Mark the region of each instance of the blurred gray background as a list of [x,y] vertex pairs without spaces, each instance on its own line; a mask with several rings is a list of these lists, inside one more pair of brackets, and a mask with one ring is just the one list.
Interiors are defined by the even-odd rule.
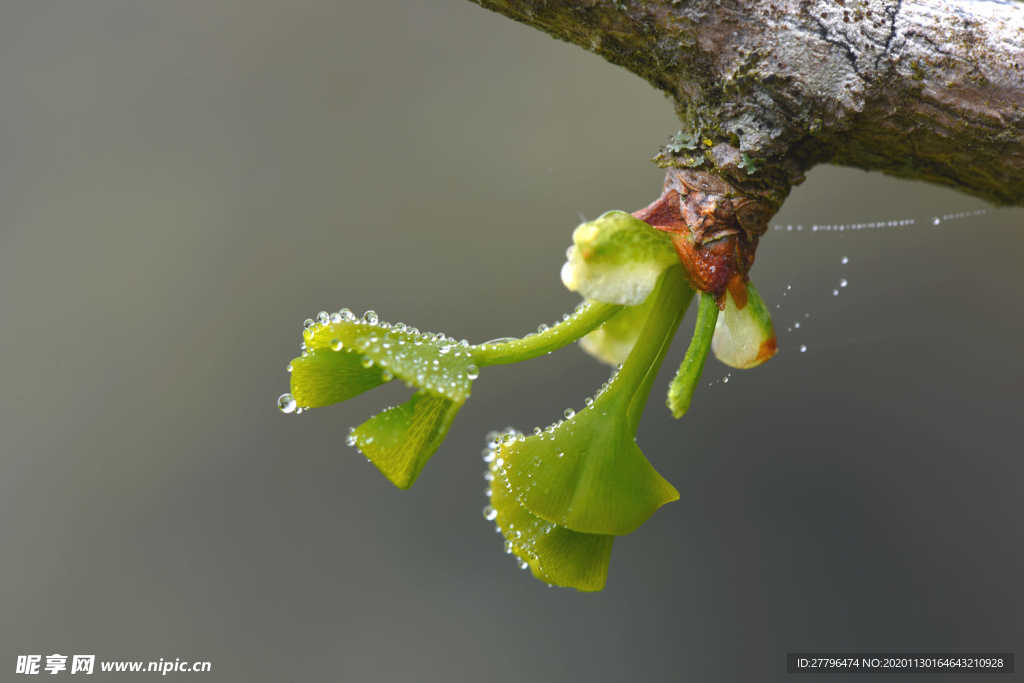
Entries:
[[[210,659],[215,670],[166,680],[265,681],[786,681],[785,652],[797,650],[1022,650],[1021,427],[1023,210],[1004,210],[932,224],[932,217],[984,208],[979,201],[951,191],[847,169],[817,168],[793,194],[762,244],[753,276],[776,315],[782,353],[759,370],[731,373],[711,362],[690,415],[676,423],[662,406],[666,367],[641,426],[639,444],[682,495],[632,535],[617,540],[606,591],[591,595],[549,589],[517,568],[482,515],[482,435],[491,428],[546,424],[594,390],[608,371],[575,348],[521,366],[487,369],[444,446],[408,493],[395,490],[343,441],[348,429],[406,392],[391,387],[296,418],[276,411],[305,316],[345,306],[476,340],[527,332],[576,305],[557,277],[573,226],[610,208],[637,209],[659,194],[662,173],[647,160],[676,126],[670,103],[639,79],[585,52],[464,2],[6,0],[0,7],[0,270],[0,680],[13,680],[16,654],[95,653],[99,659]],[[811,225],[912,219],[908,228],[812,233]],[[668,364],[679,362],[685,340],[680,334]]]

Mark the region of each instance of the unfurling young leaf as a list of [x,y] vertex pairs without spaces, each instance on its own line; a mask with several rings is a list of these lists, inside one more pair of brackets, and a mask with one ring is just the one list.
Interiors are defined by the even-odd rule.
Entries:
[[777,342],[770,315],[753,283],[737,279],[730,283],[727,290],[725,307],[717,321],[711,347],[719,361],[734,368],[743,369],[755,367],[774,356],[777,350]]
[[562,282],[567,288],[595,301],[627,305],[638,305],[647,298],[664,270],[679,261],[670,235],[623,211],[609,211],[592,221],[578,225],[573,234],[573,245],[567,252],[567,260],[561,271]]
[[624,307],[599,327],[581,338],[578,343],[588,354],[609,365],[618,365],[625,361],[639,336],[653,306],[654,297],[648,296],[644,302],[638,305]]

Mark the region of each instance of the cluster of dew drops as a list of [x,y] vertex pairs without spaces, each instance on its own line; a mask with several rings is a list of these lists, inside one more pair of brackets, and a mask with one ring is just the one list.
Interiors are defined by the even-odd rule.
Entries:
[[[508,427],[502,431],[491,431],[485,436],[486,445],[482,453],[483,459],[487,466],[484,473],[485,485],[484,496],[490,501],[496,473],[500,473],[505,464],[501,448],[525,441],[526,435],[513,427]],[[499,512],[489,503],[483,507],[482,514],[485,520],[494,524],[494,531],[499,534],[505,533],[504,552],[513,557],[520,570],[528,570],[530,563],[524,555],[535,561],[539,560],[531,548],[533,542],[528,535],[525,539],[522,530],[514,527],[510,522],[508,528],[504,529],[499,525]],[[535,535],[549,533],[557,527],[554,523],[543,522],[539,529],[534,530]]]
[[[302,324],[303,336],[308,337],[310,331],[344,322],[361,324],[409,336],[412,346],[420,346],[425,343],[436,344],[441,355],[451,353],[453,358],[468,357],[470,344],[467,339],[456,340],[441,333],[421,333],[419,329],[400,322],[392,324],[381,320],[377,312],[371,309],[364,312],[359,318],[349,308],[342,308],[336,312],[319,311],[314,318],[306,318]],[[301,414],[309,408],[299,406],[290,392],[278,396],[277,405],[280,412],[287,414]],[[362,352],[372,348],[377,352],[389,349],[391,343],[372,336],[361,342],[356,350]],[[382,367],[382,379],[386,382],[393,380],[395,375],[388,370],[386,360],[377,360],[377,365]],[[479,368],[472,363],[465,367],[465,378],[471,381],[479,377]],[[435,389],[427,381],[426,373],[419,373],[416,380],[427,389]],[[335,351],[342,351],[345,347],[341,340],[333,339],[328,346]],[[360,363],[365,368],[372,368],[376,362],[367,355]],[[305,341],[300,344],[300,353],[303,358],[309,356],[310,352]],[[395,343],[400,346],[405,344],[405,340],[400,338]],[[294,369],[290,363],[286,368],[289,373]],[[432,364],[437,367],[440,363],[435,359]],[[410,388],[415,385],[410,381],[406,381]]]
[[[319,311],[314,318],[307,318],[302,324],[303,332],[341,322],[360,323],[407,335],[414,346],[430,343],[436,345],[441,356],[451,353],[454,359],[470,356],[470,343],[467,339],[457,340],[440,332],[436,333],[431,332],[421,333],[419,329],[400,322],[392,324],[382,321],[375,310],[368,310],[359,318],[349,308],[343,308],[336,312]],[[485,352],[503,344],[525,341],[535,336],[547,333],[560,323],[551,325],[543,323],[522,338],[504,337],[488,340],[477,347]],[[301,414],[309,408],[299,406],[290,392],[278,397],[277,404],[279,411],[286,414]],[[454,379],[447,377],[448,387],[433,386],[430,382],[427,372],[418,372],[416,378],[416,384],[429,390],[441,390],[456,387]],[[371,336],[360,345],[357,351],[364,351],[381,342],[373,351],[387,350],[390,343]],[[592,305],[588,302],[579,302],[572,314],[563,314],[560,322],[568,322],[586,312]],[[471,381],[479,378],[479,368],[470,362],[465,368],[465,379]],[[341,340],[335,339],[330,342],[331,350],[340,351],[345,347]],[[304,340],[300,345],[300,353],[304,357],[310,353]],[[363,367],[370,368],[375,362],[367,356],[362,362]],[[385,381],[393,380],[393,375],[385,369],[384,376]],[[378,361],[377,366],[386,367],[386,361]],[[436,359],[431,362],[435,369],[440,365]],[[396,343],[401,346],[406,342],[400,338]],[[415,385],[410,381],[406,381],[410,388]],[[287,371],[292,372],[292,366],[288,365]]]

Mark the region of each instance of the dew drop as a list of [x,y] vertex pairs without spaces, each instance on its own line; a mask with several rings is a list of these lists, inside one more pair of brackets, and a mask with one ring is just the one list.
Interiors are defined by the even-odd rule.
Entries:
[[277,402],[278,409],[285,414],[289,414],[295,412],[297,407],[297,402],[290,393],[285,393],[278,397]]
[[849,263],[849,257],[845,256],[844,255],[841,259],[841,264],[845,265]]
[[723,383],[728,383],[730,378],[729,375],[726,375],[722,380]]
[[353,322],[356,318],[354,314],[350,309],[346,308],[342,308],[338,312],[343,322]]
[[567,419],[572,419],[575,415],[575,411],[571,408],[566,408],[563,412],[564,417]]
[[935,216],[932,220],[933,227],[934,226],[939,226],[941,222],[940,218],[936,217]]
[[497,512],[493,506],[488,505],[483,508],[482,512],[484,519],[488,521],[494,521],[497,516]]
[[844,278],[840,280],[839,284],[841,288],[844,288],[848,286],[848,280]]
[[802,344],[799,348],[799,349],[801,353],[805,353],[807,350],[807,346],[806,344]]
[[364,312],[362,318],[363,322],[371,325],[375,325],[378,323],[379,319],[377,312],[371,309]]
[[382,381],[387,382],[391,382],[394,378],[394,374],[391,372],[386,370],[382,372],[381,377]]
[[541,323],[543,324],[538,325],[537,330],[538,333],[543,333],[549,330],[549,326],[547,324]]
[[360,363],[363,368],[371,368],[374,363],[372,359],[368,356],[364,356]]
[[527,561],[522,559],[518,559],[518,565],[521,570],[526,570],[529,566]]
[[289,373],[293,372],[293,368],[292,364],[289,364],[286,369],[287,372]]
[[330,323],[330,318],[329,314],[325,311],[320,311],[317,315],[317,320],[320,324],[325,326]]
[[795,322],[794,324],[794,328],[798,329],[801,327],[801,323],[799,322]]
[[333,339],[331,342],[331,348],[335,351],[339,351],[343,349],[343,342],[338,339]]
[[584,401],[586,407],[592,407],[594,403],[594,399],[590,397],[586,397]]
[[479,368],[474,364],[470,364],[466,369],[466,377],[471,380],[476,380],[479,376]]
[[350,447],[355,447],[357,444],[357,439],[354,433],[349,433],[346,438],[346,444]]
[[303,321],[303,328],[305,329],[309,329],[313,327],[315,323],[314,322],[311,318],[308,318]]
[[833,289],[832,294],[834,296],[838,296],[839,294],[839,290],[837,289]]

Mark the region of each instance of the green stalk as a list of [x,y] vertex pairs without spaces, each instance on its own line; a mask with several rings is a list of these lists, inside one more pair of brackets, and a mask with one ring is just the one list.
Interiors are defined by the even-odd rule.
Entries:
[[484,366],[514,363],[531,359],[558,349],[580,338],[599,326],[624,307],[620,305],[595,302],[587,302],[567,319],[558,323],[546,330],[521,338],[487,342],[470,347],[470,354],[477,365]]
[[635,433],[659,368],[695,292],[687,283],[681,264],[666,269],[651,296],[655,297],[650,315],[632,351],[608,388],[598,400],[613,401],[628,400],[626,411],[629,429]]
[[694,392],[701,375],[710,347],[719,313],[719,308],[713,296],[707,293],[701,293],[695,330],[685,356],[669,388],[667,404],[675,419],[681,418],[687,411],[691,403]]

